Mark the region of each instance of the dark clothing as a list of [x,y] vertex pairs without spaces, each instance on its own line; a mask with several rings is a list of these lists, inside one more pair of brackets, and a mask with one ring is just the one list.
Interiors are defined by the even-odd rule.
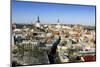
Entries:
[[51,50],[48,56],[49,58],[50,64],[54,64],[55,63],[55,59],[56,51],[57,47],[60,42],[61,39],[59,35],[59,38],[57,39],[56,40],[53,44],[53,47],[52,45]]

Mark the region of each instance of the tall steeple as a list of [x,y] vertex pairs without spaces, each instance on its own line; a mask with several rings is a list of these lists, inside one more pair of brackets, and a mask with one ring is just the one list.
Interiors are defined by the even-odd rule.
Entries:
[[59,19],[58,19],[56,27],[57,29],[61,29],[61,27]]
[[58,26],[60,24],[59,17],[57,22]]
[[37,22],[40,23],[40,20],[38,15],[37,20]]
[[59,20],[58,18],[58,22],[59,24]]
[[39,17],[38,15],[37,20],[35,24],[36,27],[40,28],[41,26]]

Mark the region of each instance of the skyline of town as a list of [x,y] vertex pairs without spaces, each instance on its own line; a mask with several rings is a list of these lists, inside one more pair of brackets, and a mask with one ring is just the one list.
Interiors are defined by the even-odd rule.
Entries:
[[35,2],[13,2],[12,5],[12,23],[14,22],[22,24],[23,23],[27,24],[28,22],[28,24],[35,23],[36,21],[37,16],[40,16],[40,20],[42,24],[49,24],[47,23],[53,24],[57,24],[57,20],[60,19],[60,23],[63,24],[77,24],[86,25],[90,25],[95,26],[95,20],[96,22],[95,15],[95,6],[89,6],[77,5],[65,4],[67,5],[63,4],[59,4],[47,3],[37,2],[39,3]]

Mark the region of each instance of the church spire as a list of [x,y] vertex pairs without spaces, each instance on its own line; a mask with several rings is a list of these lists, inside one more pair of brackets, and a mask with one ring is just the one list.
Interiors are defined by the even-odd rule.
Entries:
[[57,22],[59,26],[60,23],[59,19],[59,17]]
[[58,18],[58,22],[59,24],[59,20]]
[[40,23],[40,20],[38,15],[37,20],[37,22]]

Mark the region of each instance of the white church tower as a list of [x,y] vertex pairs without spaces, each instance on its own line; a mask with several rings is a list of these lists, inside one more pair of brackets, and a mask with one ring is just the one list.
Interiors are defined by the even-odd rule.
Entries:
[[39,16],[38,15],[37,20],[35,24],[36,27],[39,28],[41,27]]
[[61,29],[61,25],[60,24],[59,19],[58,19],[56,27],[57,29]]

